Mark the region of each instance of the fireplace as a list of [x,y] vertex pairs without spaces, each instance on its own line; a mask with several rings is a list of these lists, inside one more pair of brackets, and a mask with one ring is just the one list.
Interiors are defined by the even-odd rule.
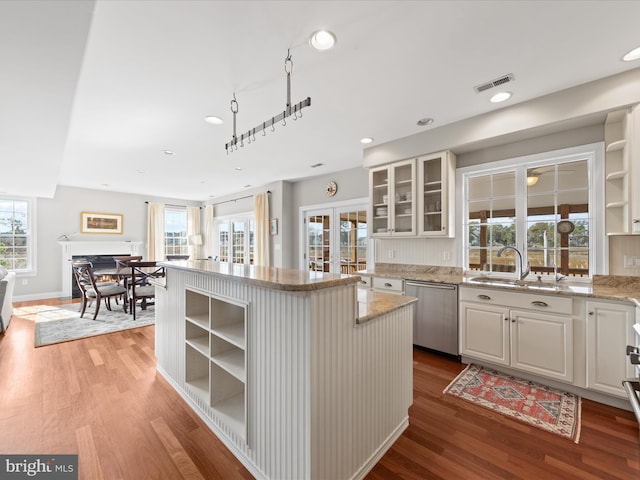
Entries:
[[[98,255],[72,255],[72,262],[89,262],[92,264],[97,281],[110,281],[106,278],[100,278],[100,270],[113,270],[117,267],[113,256],[126,256],[130,254],[126,253],[114,253],[116,254]],[[76,281],[72,280],[72,298],[81,298],[81,293]]]
[[100,257],[110,257],[108,267],[104,267],[100,266],[99,268],[115,268],[114,256],[142,255],[143,242],[125,241],[59,241],[62,248],[61,269],[62,278],[61,282],[61,297],[66,298],[72,297],[74,288],[76,287],[71,268],[71,262],[86,258],[94,264],[94,268],[98,268],[94,260]]

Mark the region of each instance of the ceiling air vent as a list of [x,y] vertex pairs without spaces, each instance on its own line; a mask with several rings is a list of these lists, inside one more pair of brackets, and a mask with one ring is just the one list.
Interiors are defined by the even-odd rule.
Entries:
[[501,85],[514,81],[515,79],[513,74],[507,74],[491,81],[475,86],[474,89],[477,94],[482,92]]

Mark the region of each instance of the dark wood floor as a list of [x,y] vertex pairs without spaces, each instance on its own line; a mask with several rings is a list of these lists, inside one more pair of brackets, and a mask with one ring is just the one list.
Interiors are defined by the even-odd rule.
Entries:
[[[162,378],[155,373],[153,326],[38,348],[33,348],[34,326],[32,321],[14,316],[7,334],[0,337],[0,453],[32,454],[79,453],[80,479],[247,479],[251,476]],[[367,479],[640,479],[640,446],[638,425],[630,412],[583,400],[582,435],[578,444],[443,394],[442,390],[465,367],[457,362],[424,352],[414,351],[414,404],[410,410],[410,426],[370,473]]]

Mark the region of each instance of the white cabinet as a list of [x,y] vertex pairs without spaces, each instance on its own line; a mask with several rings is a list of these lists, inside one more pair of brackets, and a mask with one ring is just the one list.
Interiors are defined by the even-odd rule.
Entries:
[[567,382],[573,382],[573,324],[571,299],[552,296],[518,293],[508,293],[500,290],[467,288],[460,288],[460,342],[462,355]]
[[456,157],[452,152],[444,151],[417,158],[417,166],[418,180],[417,184],[418,234],[423,236],[454,237],[455,233],[455,173]]
[[606,233],[611,235],[620,234],[640,234],[640,168],[637,163],[640,159],[640,107],[636,106],[608,113],[605,123],[605,179]]
[[381,277],[360,274],[361,279],[360,286],[366,288],[376,291],[399,294],[404,294],[404,280],[395,278]]
[[627,397],[621,383],[623,379],[635,376],[634,369],[626,354],[626,345],[636,345],[633,327],[634,319],[634,306],[625,304],[596,301],[586,301],[587,371],[587,388],[622,397]]
[[247,393],[246,384],[246,319],[247,309],[246,304],[229,299],[190,289],[186,289],[185,296],[185,379],[188,388],[206,405],[212,408],[223,422],[242,438],[246,440],[247,433],[246,418]]
[[371,232],[373,237],[390,236],[412,236],[416,235],[415,176],[416,165],[415,160],[411,159],[386,166],[371,169],[369,173],[370,185],[369,184],[370,206],[371,210],[370,217],[373,223]]

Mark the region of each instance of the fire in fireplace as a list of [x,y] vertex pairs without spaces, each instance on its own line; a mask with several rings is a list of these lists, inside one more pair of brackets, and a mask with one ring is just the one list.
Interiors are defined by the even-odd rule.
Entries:
[[[128,253],[123,253],[119,254],[95,255],[76,255],[72,256],[72,262],[90,262],[93,266],[94,271],[98,273],[96,280],[100,281],[104,281],[105,279],[100,278],[99,273],[102,270],[114,270],[116,267],[115,261],[113,257],[124,256],[130,255]],[[75,281],[72,282],[72,298],[81,298],[81,293]]]

